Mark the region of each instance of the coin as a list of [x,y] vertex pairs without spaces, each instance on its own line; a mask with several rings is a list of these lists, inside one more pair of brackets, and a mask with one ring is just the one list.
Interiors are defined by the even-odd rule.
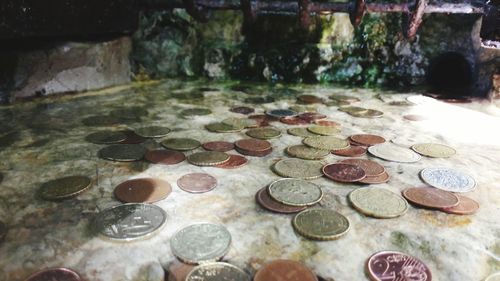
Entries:
[[259,152],[266,151],[272,148],[271,143],[265,140],[249,139],[243,139],[235,142],[235,147],[241,149],[245,151],[250,151]]
[[323,103],[323,101],[320,97],[312,95],[301,95],[297,97],[297,101],[301,103],[307,104],[322,103]]
[[344,112],[351,114],[354,113],[363,113],[368,111],[368,109],[362,107],[354,106],[342,106],[344,107],[339,107],[338,110]]
[[423,281],[432,281],[432,275],[428,267],[420,260],[404,253],[393,251],[382,251],[376,253],[369,258],[367,262],[367,271],[371,280],[376,281],[416,280]]
[[446,168],[442,168],[439,167],[435,168],[428,168],[424,169],[420,172],[420,176],[423,181],[432,186],[440,189],[452,192],[467,192],[471,191],[475,188],[476,184],[475,180],[469,175],[457,170]]
[[357,135],[352,135],[351,134],[350,139],[356,143],[360,144],[363,146],[370,146],[383,143],[387,141],[382,137],[377,135],[369,134],[355,134]]
[[181,110],[181,115],[186,116],[197,116],[208,115],[212,113],[213,112],[209,109],[205,108],[189,108],[191,109],[186,109],[182,111]]
[[327,117],[326,115],[315,112],[306,112],[299,114],[297,117],[311,123],[314,121],[326,118]]
[[169,265],[168,270],[168,279],[164,281],[185,281],[188,274],[192,271],[195,266],[183,263],[176,260]]
[[293,145],[295,146],[291,146],[287,147],[286,152],[291,156],[298,158],[310,160],[322,159],[329,155],[330,151],[326,150],[322,150],[314,148],[309,147],[304,145]]
[[452,207],[439,209],[447,213],[461,215],[468,215],[473,214],[478,210],[480,206],[479,203],[472,199],[463,195],[455,194],[459,199],[459,201],[458,205]]
[[408,209],[408,203],[404,198],[397,194],[385,189],[379,188],[359,188],[349,193],[348,197],[352,205],[355,209],[368,216],[379,218],[394,218],[405,214]]
[[369,184],[379,184],[388,182],[390,179],[390,175],[386,172],[385,172],[380,175],[376,176],[368,176],[361,180],[360,183]]
[[91,187],[92,182],[90,178],[85,176],[76,175],[78,176],[69,176],[56,179],[44,183],[40,186],[39,193],[40,197],[46,200],[61,200],[71,198],[77,196]]
[[206,151],[202,152],[197,152],[192,154],[187,157],[188,162],[194,165],[201,166],[212,166],[222,164],[229,160],[230,159],[229,155],[223,152],[213,151]]
[[250,129],[245,133],[249,136],[258,139],[268,139],[277,138],[281,136],[281,132],[279,130],[272,128],[256,128],[254,129]]
[[238,132],[244,129],[244,127],[242,124],[236,125],[226,124],[221,122],[217,122],[215,123],[211,123],[205,126],[205,128],[209,131],[219,133],[229,133]]
[[350,227],[349,220],[341,214],[333,210],[324,208],[314,208],[312,209],[307,209],[297,214],[294,218],[292,222],[294,229],[301,235],[307,238],[317,240],[333,240],[339,238],[347,233]]
[[248,159],[242,156],[238,155],[229,154],[230,157],[229,160],[221,164],[215,165],[215,167],[220,168],[229,169],[233,169],[241,167],[247,164],[248,163]]
[[351,103],[358,102],[360,101],[360,99],[356,97],[345,95],[333,95],[329,97],[330,99],[338,101],[343,101]]
[[434,143],[424,143],[420,144],[416,144],[412,146],[412,149],[416,152],[424,156],[436,158],[445,158],[450,157],[456,154],[456,150],[448,146],[440,144]]
[[135,129],[135,133],[143,137],[148,138],[157,138],[165,136],[171,131],[168,127],[160,126],[146,126],[148,127],[143,127]]
[[349,147],[350,146],[349,142],[344,139],[338,138],[339,137],[327,136],[316,136],[312,137],[308,137],[303,140],[303,143],[308,146],[319,149],[328,150],[336,150],[345,149]]
[[459,198],[454,194],[450,192],[430,187],[415,187],[405,189],[402,193],[405,198],[409,201],[415,204],[423,207],[440,209],[443,208],[448,208],[456,206],[459,204]]
[[234,149],[234,144],[230,142],[222,141],[211,141],[213,142],[209,142],[202,144],[202,147],[207,150],[212,151],[226,152],[231,150]]
[[39,271],[29,276],[25,281],[78,281],[82,280],[78,273],[70,269],[60,267],[62,268],[51,268]]
[[357,182],[365,178],[366,174],[364,170],[359,166],[349,164],[337,163],[335,164],[331,164],[325,165],[322,169],[324,175],[329,178],[335,181],[348,183],[351,182]]
[[143,146],[136,144],[114,144],[100,149],[98,153],[99,157],[107,160],[118,161],[126,162],[137,161],[141,160],[144,156],[147,150]]
[[306,179],[312,179],[321,177],[323,175],[321,170],[323,165],[321,162],[317,161],[306,160],[291,158],[293,159],[285,159],[281,160],[274,164],[273,171],[277,174],[283,177],[295,178]]
[[281,203],[275,200],[270,197],[268,192],[267,187],[265,187],[261,189],[256,193],[256,201],[264,208],[270,211],[280,213],[286,213],[284,214],[292,213],[296,213],[301,211],[307,208],[307,206],[292,206]]
[[192,193],[202,193],[207,192],[213,189],[217,186],[217,179],[212,176],[208,174],[204,173],[191,173],[185,175],[178,179],[177,184],[182,190]]
[[273,117],[279,118],[284,117],[288,117],[297,115],[298,113],[292,110],[286,109],[273,109],[275,110],[270,110],[266,111],[266,114]]
[[223,257],[228,252],[231,242],[231,235],[227,229],[224,226],[210,223],[200,223],[190,225],[180,230],[171,237],[170,244],[173,254],[182,261],[191,264],[197,264],[205,262],[216,261]]
[[334,121],[330,120],[316,120],[313,122],[317,125],[322,126],[328,126],[339,127],[342,126],[338,123]]
[[7,234],[8,229],[6,224],[4,222],[0,221],[0,243],[4,240]]
[[300,118],[296,116],[292,117],[286,117],[280,118],[280,122],[289,125],[305,125],[310,124],[310,121]]
[[171,193],[172,189],[170,184],[166,181],[160,179],[150,178],[139,178],[135,179],[131,179],[121,183],[115,187],[114,192],[115,197],[121,201],[127,203],[153,203],[165,199]]
[[194,268],[187,276],[185,281],[251,281],[250,277],[242,270],[233,265],[227,263],[219,262],[214,262],[216,263],[211,263],[200,265]]
[[268,149],[263,151],[248,151],[243,149],[237,148],[236,149],[237,151],[242,154],[245,155],[257,157],[263,157],[269,155],[271,152],[272,154],[273,149],[271,148]]
[[366,175],[367,176],[371,176],[373,177],[381,175],[385,172],[385,168],[381,165],[374,161],[363,159],[344,159],[340,161],[339,162],[339,163],[355,165],[360,167],[365,171]]
[[339,133],[340,133],[340,129],[338,127],[330,126],[322,126],[316,125],[314,126],[308,127],[307,130],[315,134],[324,136],[328,136],[335,135]]
[[144,157],[146,160],[152,163],[157,164],[170,165],[177,164],[185,160],[186,158],[184,154],[182,152],[169,150],[157,149],[159,150],[153,150],[147,151]]
[[231,117],[223,120],[222,123],[233,126],[233,127],[237,128],[241,127],[246,128],[252,128],[259,127],[259,122],[253,119],[245,118],[237,118]]
[[114,240],[127,241],[131,241],[148,237],[152,235],[163,226],[166,221],[166,212],[161,208],[155,205],[140,203],[128,203],[108,208],[98,213],[94,220],[94,229],[99,233],[107,238]]
[[338,156],[353,157],[359,157],[365,155],[367,150],[364,147],[360,146],[350,146],[350,147],[346,149],[336,150],[332,151],[331,153]]
[[126,139],[126,135],[122,132],[118,131],[98,131],[100,132],[95,132],[88,135],[85,138],[87,141],[96,144],[111,144],[118,143],[125,140]]
[[254,281],[318,281],[316,275],[307,267],[300,263],[296,261],[290,260],[275,260],[262,266],[256,273],[254,277]]
[[234,107],[230,109],[231,112],[243,114],[247,115],[254,112],[255,110],[252,108],[245,106],[237,106],[239,107]]
[[168,149],[181,151],[185,151],[192,150],[197,148],[202,144],[198,141],[193,139],[187,138],[169,138],[171,139],[166,139],[161,142],[161,145]]
[[397,162],[404,163],[411,163],[418,162],[421,158],[421,156],[410,149],[391,143],[384,143],[380,144],[374,145],[368,148],[368,152],[374,156],[387,161]]
[[316,136],[316,134],[314,134],[308,131],[307,128],[301,127],[294,127],[296,128],[291,128],[287,130],[288,134],[301,137],[305,137]]
[[130,130],[123,130],[125,131],[121,131],[126,135],[126,139],[120,142],[120,144],[139,144],[145,142],[147,139],[135,133],[134,131]]
[[273,182],[268,186],[268,192],[270,197],[275,200],[281,203],[291,206],[309,206],[313,205],[317,203],[322,199],[323,193],[320,187],[313,183],[298,179],[281,179]]
[[269,126],[270,123],[273,122],[281,120],[278,118],[263,114],[256,114],[254,115],[250,115],[248,118],[252,119],[256,121],[260,127]]
[[380,111],[371,109],[366,110],[368,111],[360,112],[349,112],[349,114],[355,117],[368,118],[377,118],[382,117],[384,113]]

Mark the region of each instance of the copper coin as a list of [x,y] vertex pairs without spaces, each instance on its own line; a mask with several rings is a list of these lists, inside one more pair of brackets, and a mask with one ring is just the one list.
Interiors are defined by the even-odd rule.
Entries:
[[385,168],[381,165],[376,162],[370,160],[362,159],[345,159],[338,162],[340,163],[349,164],[359,166],[364,170],[367,176],[378,176],[384,173],[385,172]]
[[350,147],[346,149],[336,150],[331,152],[332,154],[340,156],[351,157],[358,157],[362,156],[366,154],[367,149],[361,146],[350,146]]
[[415,204],[423,207],[440,209],[453,207],[459,205],[459,198],[454,194],[450,192],[435,188],[431,187],[416,187],[404,189],[402,193],[405,198],[409,201]]
[[358,134],[350,136],[350,139],[355,142],[366,146],[370,146],[386,142],[386,140],[382,137],[377,135],[367,134]]
[[37,272],[28,277],[25,281],[49,281],[47,280],[54,281],[80,281],[82,280],[78,273],[70,269],[66,268],[50,268],[52,269],[48,269]]
[[182,152],[178,151],[166,150],[162,150],[158,149],[160,150],[153,150],[147,151],[145,155],[145,159],[150,162],[156,164],[170,165],[177,164],[185,160],[186,159],[185,155]]
[[222,141],[212,141],[214,142],[209,142],[202,144],[202,147],[207,150],[211,151],[226,152],[231,150],[234,149],[234,144],[230,142]]
[[254,112],[255,110],[252,108],[244,106],[237,106],[239,107],[234,107],[230,109],[231,112],[238,113],[242,114],[247,115]]
[[238,155],[230,154],[230,156],[229,160],[221,164],[217,165],[214,166],[214,167],[227,169],[231,169],[238,168],[247,164],[248,163],[248,159],[242,156]]
[[273,150],[272,148],[266,149],[268,150],[258,151],[254,151],[246,150],[238,148],[235,149],[241,154],[251,156],[259,157],[263,157],[269,155]]
[[312,123],[313,121],[323,119],[327,117],[326,115],[315,112],[306,112],[299,114],[297,117],[306,121],[309,123]]
[[297,97],[297,101],[304,104],[310,104],[319,103],[323,103],[323,101],[320,97],[312,95],[301,95]]
[[361,167],[354,165],[338,163],[336,164],[329,164],[324,166],[322,170],[324,175],[333,180],[339,182],[358,182],[366,177],[366,173]]
[[271,262],[266,264],[260,268],[257,272],[254,277],[254,281],[318,281],[316,276],[309,268],[302,264],[296,261],[290,260],[275,260]]
[[348,140],[351,146],[358,146],[367,147],[363,144],[359,143],[353,141],[352,139],[348,138]]
[[115,187],[114,192],[115,197],[119,200],[126,203],[153,203],[165,199],[171,193],[172,189],[168,182],[160,179],[150,178],[139,178],[137,179],[132,179],[121,183]]
[[139,144],[145,142],[147,139],[135,133],[134,131],[130,130],[124,130],[126,131],[122,131],[126,136],[125,140],[124,140],[118,143],[122,144]]
[[280,122],[281,122],[288,125],[306,125],[310,123],[309,121],[303,119],[296,116],[292,117],[284,117],[280,118]]
[[262,151],[266,151],[270,149],[271,147],[271,143],[265,140],[253,139],[243,139],[235,142],[235,147],[246,151],[253,151],[257,152]]
[[182,190],[192,193],[202,193],[207,192],[215,188],[217,184],[217,179],[212,176],[208,174],[204,173],[190,173],[192,174],[187,174],[178,179],[177,184]]
[[368,176],[363,179],[364,180],[359,181],[360,183],[369,184],[379,184],[388,182],[390,178],[390,175],[386,172],[384,172],[384,173],[378,176]]
[[330,126],[337,127],[341,126],[340,124],[334,121],[330,120],[315,120],[314,123],[321,126]]
[[475,213],[479,208],[480,207],[479,203],[472,199],[463,195],[455,194],[459,199],[459,204],[453,207],[446,208],[442,208],[441,211],[443,211],[447,213],[461,215],[467,215]]
[[272,122],[275,122],[279,120],[279,118],[263,114],[257,114],[255,115],[250,115],[248,118],[252,119],[256,121],[257,121],[259,127],[270,126],[268,125]]
[[256,201],[264,208],[270,211],[280,213],[296,213],[306,209],[308,207],[306,206],[292,206],[286,205],[277,201],[276,201],[270,197],[268,192],[267,191],[267,187],[264,187],[256,193]]
[[383,251],[374,254],[367,260],[367,269],[370,279],[374,281],[392,281],[405,280],[432,281],[432,275],[428,267],[420,260],[412,256],[403,253],[392,251]]
[[196,266],[192,265],[183,263],[178,261],[174,261],[169,265],[168,272],[169,270],[168,279],[165,281],[185,281],[187,276],[189,273]]

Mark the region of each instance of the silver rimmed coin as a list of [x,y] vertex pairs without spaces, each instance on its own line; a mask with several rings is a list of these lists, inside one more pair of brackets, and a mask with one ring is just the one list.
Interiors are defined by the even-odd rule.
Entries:
[[381,159],[388,161],[404,163],[411,163],[418,162],[421,158],[421,156],[412,150],[392,143],[384,143],[380,144],[374,145],[368,148],[368,152],[372,155]]
[[219,262],[215,262],[197,266],[190,272],[188,274],[185,281],[250,281],[250,277],[244,271],[237,267],[233,265],[227,263]]
[[298,179],[281,179],[273,182],[269,185],[268,190],[269,195],[275,200],[281,203],[291,206],[308,206],[313,205],[319,202],[323,195],[322,189],[317,185],[313,183]]
[[471,191],[476,187],[476,183],[473,177],[467,174],[460,171],[448,168],[440,167],[433,168],[428,168],[424,169],[420,172],[420,176],[423,181],[432,186],[446,191],[455,192],[467,192]]
[[142,159],[147,151],[143,146],[136,144],[117,144],[113,145],[110,145],[99,150],[98,154],[100,158],[108,160],[126,162],[138,161]]
[[231,242],[231,235],[225,227],[221,225],[209,223],[198,223],[185,227],[174,234],[170,241],[170,244],[173,254],[182,261],[187,263],[196,264],[204,262],[216,261],[223,257],[228,252]]
[[273,109],[275,110],[270,110],[266,111],[266,114],[270,116],[278,118],[285,117],[289,117],[297,115],[298,113],[295,111],[287,109]]

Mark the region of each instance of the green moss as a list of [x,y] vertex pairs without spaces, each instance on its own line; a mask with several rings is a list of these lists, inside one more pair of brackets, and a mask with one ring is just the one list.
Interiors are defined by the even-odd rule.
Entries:
[[398,248],[404,252],[412,252],[416,250],[420,251],[424,255],[427,257],[432,258],[432,247],[429,241],[423,240],[416,241],[412,239],[405,234],[401,232],[396,231],[391,233],[391,242],[394,246]]

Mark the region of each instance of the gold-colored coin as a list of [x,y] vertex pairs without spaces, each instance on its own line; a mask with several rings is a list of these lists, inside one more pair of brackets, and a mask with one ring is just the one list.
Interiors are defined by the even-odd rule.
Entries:
[[332,240],[337,239],[346,234],[350,227],[350,222],[345,216],[333,210],[324,208],[314,208],[312,209],[307,209],[297,214],[294,218],[292,222],[294,229],[301,235],[307,238],[317,240]]
[[336,135],[336,134],[340,133],[340,128],[332,126],[324,126],[314,125],[316,126],[311,126],[307,128],[308,131],[313,133],[317,135],[328,136]]
[[353,191],[349,194],[349,199],[353,207],[360,212],[368,216],[379,218],[394,218],[405,214],[408,209],[408,202],[401,196],[388,190],[380,188],[360,188]]
[[311,147],[324,150],[337,150],[346,149],[350,147],[349,141],[337,137],[329,136],[315,136],[313,137],[308,137],[303,140],[303,143],[308,146]]
[[207,151],[203,152],[200,152],[194,153],[188,156],[187,159],[191,164],[199,166],[212,166],[225,163],[226,162],[230,159],[230,155],[223,152],[213,151]]
[[166,139],[161,142],[161,145],[168,149],[181,151],[185,151],[192,150],[198,148],[202,144],[198,141],[193,139],[187,138],[169,138],[171,139]]
[[301,137],[305,137],[316,136],[316,134],[314,134],[308,131],[308,129],[304,127],[294,127],[296,128],[291,128],[287,130],[288,134]]
[[305,160],[293,158],[291,159],[285,159],[281,160],[274,164],[273,169],[275,173],[283,177],[293,178],[308,179],[314,179],[323,176],[322,170],[323,164],[318,161]]
[[215,123],[211,123],[205,126],[206,129],[212,132],[223,133],[227,133],[238,132],[244,129],[244,126],[241,125],[227,124],[221,122],[217,122]]
[[254,128],[256,129],[251,129],[246,132],[247,135],[254,138],[261,139],[268,139],[277,138],[281,136],[281,132],[277,129],[271,128]]
[[241,127],[246,128],[253,128],[258,127],[259,124],[258,123],[256,120],[247,118],[239,118],[231,117],[223,120],[222,123],[229,125],[231,125],[237,128]]
[[384,113],[381,111],[376,110],[372,109],[369,109],[365,112],[349,112],[349,114],[355,117],[368,118],[377,118],[382,117]]
[[39,190],[40,197],[46,200],[60,200],[75,197],[83,192],[89,188],[90,188],[92,182],[90,178],[85,176],[69,176],[49,181],[42,184]]
[[325,158],[326,156],[330,154],[330,150],[322,150],[310,147],[303,145],[293,145],[295,146],[291,146],[287,147],[286,152],[291,156],[298,158],[309,160],[316,160]]
[[412,149],[416,152],[424,156],[436,158],[445,158],[450,157],[456,154],[456,150],[451,147],[442,144],[432,143],[423,143],[419,144],[412,145]]
[[115,145],[110,145],[101,149],[98,153],[99,157],[108,160],[126,162],[138,161],[142,159],[147,150],[143,146],[136,144],[113,144]]
[[321,188],[316,184],[299,179],[281,179],[275,181],[271,183],[267,189],[268,195],[276,201],[284,204],[290,206],[310,206],[315,204],[319,202],[323,196],[323,192]]
[[147,138],[157,138],[165,136],[171,131],[168,127],[160,126],[145,126],[147,127],[143,127],[135,129],[134,132],[138,135]]

